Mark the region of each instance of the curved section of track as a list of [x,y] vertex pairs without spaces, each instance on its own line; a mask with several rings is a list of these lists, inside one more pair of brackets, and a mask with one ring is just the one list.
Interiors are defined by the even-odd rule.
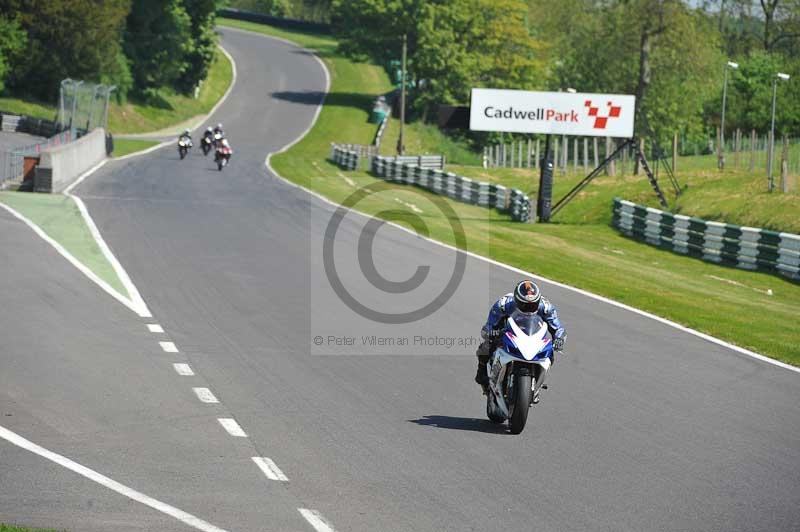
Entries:
[[[317,509],[340,530],[798,530],[800,520],[800,381],[794,373],[759,362],[646,318],[554,286],[543,286],[568,326],[570,355],[557,363],[541,403],[531,412],[530,427],[518,438],[501,433],[483,418],[483,399],[473,381],[475,345],[452,349],[434,339],[474,337],[493,298],[513,285],[518,275],[470,257],[460,287],[440,309],[424,320],[400,328],[363,319],[333,294],[322,259],[323,237],[334,208],[268,174],[263,157],[288,143],[308,126],[326,79],[314,57],[288,43],[224,29],[224,44],[238,63],[239,82],[212,121],[222,121],[237,153],[222,173],[196,151],[182,162],[171,147],[142,158],[109,165],[74,191],[84,199],[107,241],[134,280],[153,313],[248,436],[252,451],[273,459],[292,481],[281,498],[243,482],[241,492],[261,501],[262,530],[274,512],[279,523],[288,503]],[[453,252],[391,227],[370,228],[376,270],[393,282],[410,278],[419,257],[430,267],[429,286],[444,286],[455,262]],[[355,259],[366,219],[348,215],[336,234],[337,269],[353,296],[367,305],[397,312],[423,302],[430,292],[397,299],[387,297],[365,280]],[[361,337],[410,337],[412,346],[365,346]],[[252,517],[228,526],[237,530],[255,530]],[[207,421],[199,419],[194,438],[204,443]],[[196,486],[175,484],[171,489],[192,491]],[[197,460],[198,475],[210,465]],[[236,485],[226,484],[235,499]]]

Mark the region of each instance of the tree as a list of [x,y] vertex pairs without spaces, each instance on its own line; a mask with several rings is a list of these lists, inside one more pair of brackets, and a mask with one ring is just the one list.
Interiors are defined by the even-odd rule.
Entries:
[[677,0],[614,0],[606,2],[587,0],[567,0],[563,8],[547,14],[544,0],[537,0],[532,3],[532,19],[538,27],[533,31],[546,32],[550,28],[566,28],[557,32],[552,55],[549,60],[553,74],[550,85],[555,90],[570,86],[585,92],[603,92],[633,94],[637,97],[637,134],[649,134],[651,129],[663,143],[678,129],[699,135],[703,130],[703,103],[716,95],[720,87],[723,61],[719,48],[717,21]]
[[194,48],[191,31],[192,21],[180,0],[133,0],[124,35],[124,50],[131,63],[131,68],[136,89],[146,95],[151,95],[161,87],[176,85],[181,76],[190,68],[187,59]]
[[178,82],[178,88],[186,92],[190,91],[207,77],[208,71],[216,52],[216,35],[214,28],[216,18],[217,0],[183,0],[185,8],[190,18],[191,48],[186,54],[185,60],[186,66]]
[[334,2],[333,20],[343,51],[357,57],[369,57],[382,63],[399,57],[403,33],[408,36],[408,70],[415,86],[413,104],[425,120],[440,103],[464,103],[468,101],[471,87],[478,86],[532,88],[541,85],[544,63],[541,43],[529,34],[525,22],[527,7],[523,0],[358,0]]
[[800,39],[800,0],[759,0],[763,16],[763,33],[762,42],[764,51],[772,51],[779,45]]
[[423,118],[440,103],[465,103],[469,101],[470,89],[477,86],[528,89],[540,86],[544,62],[539,55],[541,44],[528,33],[525,24],[526,4],[517,0],[464,0],[438,3],[431,2],[425,6],[418,27],[418,42],[413,58],[415,78],[425,81],[415,104],[423,110]]
[[4,88],[4,82],[6,75],[11,67],[24,49],[27,41],[27,35],[20,25],[18,20],[0,16],[0,35],[5,36],[0,43],[0,93]]
[[27,45],[21,59],[14,64],[7,77],[9,87],[42,100],[54,101],[57,96],[59,84],[62,79],[69,77],[94,81],[124,77],[124,66],[119,60],[121,31],[129,8],[130,0],[58,0],[0,0],[0,13],[16,13],[20,26],[27,34]]
[[232,8],[255,12],[277,17],[286,17],[289,13],[291,7],[288,0],[232,0],[229,3]]

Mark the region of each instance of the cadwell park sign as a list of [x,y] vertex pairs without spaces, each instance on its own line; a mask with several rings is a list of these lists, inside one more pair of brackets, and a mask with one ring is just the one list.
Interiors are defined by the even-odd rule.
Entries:
[[625,138],[633,137],[634,125],[635,97],[631,95],[526,91],[472,88],[470,111],[470,130],[482,131],[528,133]]

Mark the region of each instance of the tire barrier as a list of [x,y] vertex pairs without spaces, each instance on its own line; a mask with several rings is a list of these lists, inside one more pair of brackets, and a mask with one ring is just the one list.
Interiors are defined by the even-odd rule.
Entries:
[[621,232],[636,239],[676,252],[708,261],[744,269],[778,273],[796,281],[800,281],[800,235],[710,221],[688,216],[675,214],[614,198],[612,225]]
[[330,159],[336,164],[342,168],[349,170],[357,170],[361,156],[360,152],[355,150],[349,149],[347,147],[335,144],[332,143]]
[[437,194],[445,195],[457,201],[489,208],[494,208],[501,212],[508,212],[514,221],[527,222],[531,217],[531,205],[529,197],[518,189],[509,189],[500,185],[477,181],[435,168],[426,168],[413,164],[408,164],[391,157],[376,156],[372,158],[371,169],[373,174],[388,181],[415,185]]
[[10,132],[19,132],[26,133],[37,136],[50,137],[60,132],[58,126],[55,122],[48,120],[35,118],[24,115],[19,115],[0,112],[0,130]]

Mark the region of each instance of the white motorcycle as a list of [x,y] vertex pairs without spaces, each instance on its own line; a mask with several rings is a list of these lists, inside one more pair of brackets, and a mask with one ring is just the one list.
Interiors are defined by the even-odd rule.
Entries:
[[502,332],[502,345],[495,350],[487,364],[489,383],[486,388],[487,402],[487,416],[493,423],[502,423],[508,420],[509,429],[512,434],[520,434],[525,427],[530,406],[536,402],[543,385],[545,377],[553,362],[553,345],[547,325],[539,315],[526,313],[517,310],[510,315]]
[[178,141],[178,148],[180,159],[184,159],[187,154],[189,149],[193,147],[192,141],[190,137],[181,136]]

